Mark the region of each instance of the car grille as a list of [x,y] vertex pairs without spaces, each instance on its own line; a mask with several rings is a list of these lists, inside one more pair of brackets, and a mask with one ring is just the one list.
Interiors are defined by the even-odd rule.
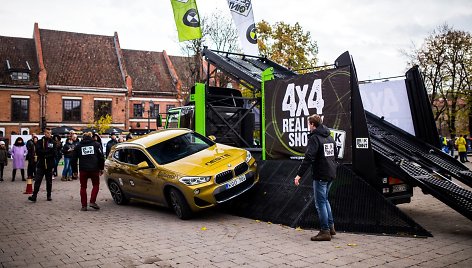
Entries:
[[249,169],[249,165],[245,162],[242,163],[238,165],[234,168],[235,177],[240,175],[244,173]]
[[215,182],[218,184],[220,184],[230,180],[233,178],[233,171],[231,170],[227,170],[225,171],[220,173],[215,176]]
[[246,180],[240,184],[235,186],[234,187],[216,194],[214,196],[217,202],[223,202],[247,190],[254,182],[254,176],[247,176]]
[[243,174],[250,169],[247,163],[246,162],[242,162],[235,167],[234,170],[227,170],[220,173],[215,176],[215,181],[217,184],[221,184],[230,180],[235,177]]

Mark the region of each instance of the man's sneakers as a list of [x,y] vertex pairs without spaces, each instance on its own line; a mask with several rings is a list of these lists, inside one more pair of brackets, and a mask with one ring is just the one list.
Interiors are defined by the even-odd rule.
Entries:
[[52,201],[52,199],[49,195],[49,197],[47,197],[47,201]]
[[[90,203],[89,206],[94,209],[97,210],[101,209],[100,208],[96,203]],[[85,211],[89,210],[87,208],[87,206],[82,206],[81,211]]]

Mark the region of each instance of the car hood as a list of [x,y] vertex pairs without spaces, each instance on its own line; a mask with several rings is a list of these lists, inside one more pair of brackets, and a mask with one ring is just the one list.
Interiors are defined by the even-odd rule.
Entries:
[[246,160],[246,150],[220,144],[215,144],[214,146],[168,164],[164,165],[165,168],[176,173],[187,176],[199,176],[212,175],[226,170],[230,167],[234,168],[237,165]]

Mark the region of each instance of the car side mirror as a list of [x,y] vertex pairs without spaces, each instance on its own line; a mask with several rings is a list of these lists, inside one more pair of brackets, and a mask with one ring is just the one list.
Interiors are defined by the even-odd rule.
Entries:
[[208,136],[209,139],[213,141],[217,140],[215,139],[217,138],[213,135]]
[[140,170],[149,168],[149,166],[147,162],[145,161],[141,161],[143,162],[138,163],[137,168],[137,170]]

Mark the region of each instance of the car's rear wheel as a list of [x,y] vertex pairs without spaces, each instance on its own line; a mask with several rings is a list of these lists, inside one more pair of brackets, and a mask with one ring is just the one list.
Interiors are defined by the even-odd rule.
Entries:
[[169,192],[169,197],[172,208],[179,219],[186,220],[191,218],[192,214],[191,210],[185,199],[181,192],[176,189],[172,188]]
[[125,195],[120,187],[115,181],[111,181],[109,184],[109,189],[113,199],[116,204],[120,205],[124,205],[128,203],[129,201],[129,200]]

